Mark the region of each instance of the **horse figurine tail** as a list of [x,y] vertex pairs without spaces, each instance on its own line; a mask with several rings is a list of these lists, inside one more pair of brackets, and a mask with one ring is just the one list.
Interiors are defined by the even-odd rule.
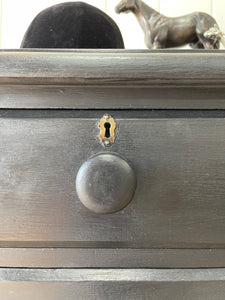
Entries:
[[219,42],[220,44],[220,41],[225,48],[225,34],[219,29],[217,25],[214,25],[214,27],[212,27],[204,33],[204,37],[213,41],[213,45],[218,46],[218,48],[213,47],[216,49],[220,48],[219,47]]

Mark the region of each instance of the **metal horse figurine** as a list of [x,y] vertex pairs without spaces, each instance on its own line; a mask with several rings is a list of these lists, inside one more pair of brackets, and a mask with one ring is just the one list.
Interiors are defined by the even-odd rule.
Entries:
[[115,9],[117,13],[132,11],[136,17],[145,34],[145,42],[147,47],[151,49],[156,49],[182,46],[188,43],[192,48],[209,49],[218,49],[220,44],[218,39],[214,40],[210,37],[204,36],[204,33],[213,27],[219,28],[214,18],[207,14],[206,13],[198,12],[179,17],[170,18],[163,15],[156,11],[140,0],[121,0],[121,2],[117,5]]

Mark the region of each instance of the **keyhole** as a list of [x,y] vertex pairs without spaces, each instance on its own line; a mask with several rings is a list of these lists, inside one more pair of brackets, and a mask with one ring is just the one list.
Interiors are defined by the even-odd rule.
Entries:
[[107,122],[104,124],[105,130],[106,128],[105,133],[105,137],[108,138],[110,137],[110,130],[111,124]]

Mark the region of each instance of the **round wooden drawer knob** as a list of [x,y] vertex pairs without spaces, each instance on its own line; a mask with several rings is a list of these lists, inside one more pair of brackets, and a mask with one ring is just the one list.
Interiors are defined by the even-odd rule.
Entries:
[[131,166],[127,160],[117,153],[105,152],[93,156],[83,163],[78,172],[76,180],[76,185],[77,193],[81,201],[87,208],[96,213],[112,213],[120,210],[126,206],[131,200],[136,188],[136,177]]

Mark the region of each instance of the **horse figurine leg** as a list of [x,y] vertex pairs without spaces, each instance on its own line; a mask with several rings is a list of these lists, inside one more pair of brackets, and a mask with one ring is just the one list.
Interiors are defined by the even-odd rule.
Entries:
[[153,43],[153,47],[151,48],[156,49],[161,49],[166,47],[166,43],[168,36],[168,28],[166,26],[162,26],[164,27],[161,27],[159,32],[155,35]]
[[208,39],[204,37],[204,34],[200,34],[202,35],[198,35],[199,41],[197,43],[193,44],[189,44],[192,48],[197,49],[207,49],[205,50],[219,49],[219,43],[216,41]]
[[149,30],[145,32],[145,42],[146,46],[150,49],[160,49],[165,48],[165,46],[167,38],[168,33],[168,29],[165,25],[165,27],[162,27],[160,31],[155,36],[152,32],[150,28],[149,29]]

